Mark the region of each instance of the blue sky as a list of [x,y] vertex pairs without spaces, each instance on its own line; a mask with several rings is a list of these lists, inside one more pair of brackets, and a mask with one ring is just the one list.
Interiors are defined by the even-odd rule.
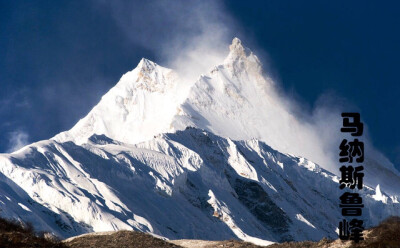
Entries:
[[143,56],[162,65],[167,63],[169,54],[165,52],[165,47],[181,44],[186,45],[195,34],[202,31],[204,19],[212,19],[211,23],[223,23],[225,42],[237,36],[261,58],[267,70],[279,83],[287,94],[300,102],[305,112],[312,110],[322,95],[333,95],[332,104],[345,105],[350,110],[359,111],[368,128],[374,145],[400,167],[400,133],[397,128],[399,122],[400,92],[398,69],[400,59],[399,2],[359,1],[207,1],[203,4],[194,1],[103,1],[0,1],[0,152],[4,152],[16,145],[50,138],[61,131],[69,129],[95,105],[103,94],[116,83],[122,74],[134,68]]

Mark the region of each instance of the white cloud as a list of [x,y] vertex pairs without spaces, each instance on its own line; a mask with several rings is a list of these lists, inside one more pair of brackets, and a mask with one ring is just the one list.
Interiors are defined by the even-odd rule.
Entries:
[[8,147],[7,152],[10,153],[16,151],[21,148],[29,144],[29,136],[26,132],[21,130],[17,130],[9,133]]
[[240,27],[229,14],[221,1],[214,1],[208,0],[200,1],[188,0],[166,1],[156,1],[150,0],[142,3],[129,1],[94,1],[94,6],[102,9],[106,8],[113,17],[117,25],[131,42],[139,45],[153,52],[158,57],[156,63],[163,65],[176,70],[183,79],[189,82],[197,79],[200,74],[208,72],[214,66],[221,63],[227,54],[229,45],[233,37],[233,30],[237,31]]

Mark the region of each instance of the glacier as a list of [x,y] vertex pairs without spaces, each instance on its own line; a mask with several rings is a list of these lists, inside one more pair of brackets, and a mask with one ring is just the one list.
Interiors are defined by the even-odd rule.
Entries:
[[[62,132],[51,139],[37,142],[10,154],[0,154],[0,216],[32,222],[38,230],[46,230],[65,238],[85,233],[125,229],[142,231],[170,239],[197,239],[218,240],[236,238],[263,245],[290,240],[318,240],[324,237],[337,238],[337,224],[341,217],[339,203],[340,190],[337,175],[321,162],[329,160],[325,151],[318,144],[319,137],[310,124],[302,122],[295,116],[276,89],[274,81],[265,74],[258,58],[235,37],[225,60],[194,82],[187,82],[174,71],[143,58],[135,69],[125,74],[116,85],[105,94],[96,106],[70,130]],[[361,192],[365,206],[363,216],[369,226],[375,225],[389,215],[399,215],[400,173],[389,165],[368,157],[364,166],[366,171],[364,188]]]

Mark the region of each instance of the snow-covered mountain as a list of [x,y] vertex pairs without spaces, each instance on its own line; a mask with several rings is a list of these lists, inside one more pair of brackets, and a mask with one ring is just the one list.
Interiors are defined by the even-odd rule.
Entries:
[[234,139],[250,139],[255,138],[265,141],[279,151],[310,157],[314,160],[326,161],[323,149],[318,149],[318,137],[306,123],[300,123],[290,112],[289,107],[285,105],[278,95],[274,86],[274,82],[264,74],[258,58],[248,49],[242,46],[241,41],[235,37],[232,43],[229,54],[222,64],[214,67],[209,73],[200,76],[199,80],[195,82],[182,82],[178,75],[171,70],[160,66],[153,62],[143,59],[134,70],[123,75],[118,84],[109,91],[85,118],[81,119],[71,130],[58,134],[54,139],[61,142],[66,141],[73,141],[79,144],[95,133],[103,134],[113,139],[132,144],[151,139],[156,134],[181,130],[189,126],[205,129],[222,136]]
[[[228,56],[220,65],[216,66],[208,73],[202,76],[195,82],[184,82],[174,71],[160,66],[143,58],[134,70],[123,75],[117,85],[104,95],[98,105],[94,107],[88,115],[82,119],[70,130],[56,135],[53,139],[60,142],[71,141],[80,144],[93,134],[103,134],[115,140],[131,144],[149,140],[155,135],[184,129],[189,126],[207,130],[220,136],[238,140],[246,140],[255,138],[266,143],[281,152],[302,156],[311,160],[334,173],[331,168],[337,168],[337,152],[332,152],[332,147],[325,147],[321,137],[326,130],[316,130],[312,123],[301,121],[292,114],[288,100],[278,93],[274,83],[263,71],[260,61],[249,49],[244,47],[239,39],[235,38],[230,47]],[[371,156],[375,152],[367,150],[365,179],[368,184],[375,187],[379,184],[383,189],[391,194],[400,195],[400,173],[382,156],[377,155]]]
[[[229,54],[225,60],[195,82],[185,82],[173,71],[143,58],[133,71],[126,73],[89,113],[70,130],[59,134],[50,140],[34,143],[11,154],[0,154],[0,215],[29,221],[42,230],[50,230],[63,238],[87,232],[126,229],[134,229],[173,239],[191,238],[215,240],[237,238],[265,245],[272,241],[319,239],[325,236],[335,238],[340,215],[338,177],[306,158],[317,161],[327,161],[325,150],[317,145],[319,137],[309,124],[300,122],[293,114],[277,92],[273,81],[264,74],[259,59],[236,38],[232,42]],[[399,215],[400,177],[397,170],[368,158],[366,165],[366,179],[373,174],[362,192],[365,206],[364,212],[367,225],[374,225],[389,215]]]

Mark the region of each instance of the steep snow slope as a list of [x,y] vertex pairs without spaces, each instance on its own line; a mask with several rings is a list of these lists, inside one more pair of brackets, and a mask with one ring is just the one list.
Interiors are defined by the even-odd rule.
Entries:
[[136,68],[122,76],[119,82],[108,92],[103,96],[101,100],[90,112],[87,116],[82,119],[70,130],[56,135],[54,139],[60,141],[73,141],[78,144],[82,143],[93,134],[104,134],[114,139],[132,144],[150,139],[156,134],[169,131],[172,118],[177,112],[177,107],[184,99],[188,87],[182,83],[176,73],[170,69],[162,67],[146,59],[142,59]]
[[256,56],[248,49],[242,46],[241,41],[235,37],[232,43],[229,53],[223,64],[215,67],[209,74],[202,76],[192,87],[186,100],[181,106],[182,111],[174,119],[174,126],[178,129],[182,129],[188,126],[194,126],[206,129],[216,134],[234,139],[247,139],[256,138],[264,141],[274,148],[282,152],[299,155],[310,158],[314,161],[328,161],[322,147],[318,147],[319,142],[315,132],[305,123],[300,123],[290,112],[284,100],[278,96],[274,82],[263,73],[261,64]]
[[[237,141],[226,139],[198,129],[190,128],[174,133],[159,135],[151,140],[134,145],[119,142],[102,135],[93,135],[80,146],[70,142],[43,141],[28,146],[13,154],[0,155],[0,182],[4,191],[0,203],[3,214],[10,217],[17,217],[37,223],[39,228],[49,230],[66,237],[90,231],[105,231],[123,229],[133,229],[152,233],[173,239],[186,238],[216,240],[238,238],[252,242],[268,244],[265,240],[274,241],[311,239],[318,240],[324,236],[336,237],[335,231],[340,215],[338,204],[339,195],[338,178],[306,159],[282,154],[257,140]],[[400,209],[397,199],[367,187],[363,191],[365,206],[365,218],[369,225],[376,224],[385,217],[397,213]]]
[[[82,119],[70,130],[55,136],[54,140],[61,142],[70,141],[80,144],[93,134],[104,134],[113,139],[132,144],[149,140],[156,134],[181,130],[189,126],[207,130],[218,135],[234,139],[243,140],[255,138],[265,142],[272,147],[282,152],[305,157],[319,164],[334,173],[339,171],[331,168],[337,168],[336,153],[324,146],[319,133],[312,124],[300,120],[292,114],[288,102],[282,95],[278,94],[273,81],[264,74],[259,60],[249,49],[244,47],[239,39],[235,38],[231,44],[229,54],[221,64],[213,68],[211,72],[201,76],[197,82],[182,82],[176,73],[169,69],[164,68],[144,58],[134,70],[125,74],[115,87],[111,89],[91,111],[87,116]],[[373,155],[373,151],[366,151],[367,156],[365,166],[365,182],[373,187],[379,185],[390,194],[400,196],[400,173],[385,159],[377,159],[380,155]]]

